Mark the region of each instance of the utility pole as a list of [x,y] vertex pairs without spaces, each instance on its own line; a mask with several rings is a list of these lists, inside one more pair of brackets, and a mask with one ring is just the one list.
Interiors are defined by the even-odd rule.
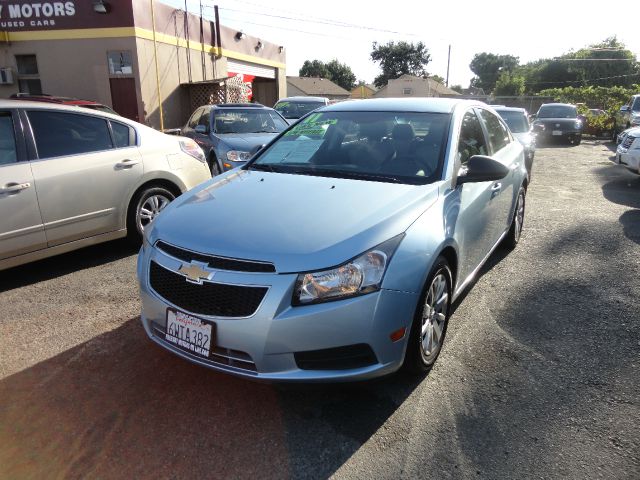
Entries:
[[450,86],[449,85],[449,73],[450,65],[451,49],[451,45],[449,45],[448,50],[447,72],[446,77],[446,87]]
[[153,0],[150,0],[151,15],[152,23],[153,39],[154,51],[155,69],[157,88],[157,92],[159,108],[160,122],[160,130],[164,131],[164,125],[163,112],[160,79],[158,61],[157,46],[156,37],[155,20],[154,7]]

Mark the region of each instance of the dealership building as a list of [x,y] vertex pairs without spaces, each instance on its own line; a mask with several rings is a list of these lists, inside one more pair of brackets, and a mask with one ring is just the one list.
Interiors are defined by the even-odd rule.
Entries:
[[14,93],[48,94],[96,101],[112,107],[121,115],[157,128],[181,127],[195,107],[207,103],[253,101],[271,106],[280,98],[286,96],[286,53],[283,47],[219,24],[217,9],[206,7],[203,17],[153,0],[84,0],[50,1],[0,0],[0,98],[7,98]]

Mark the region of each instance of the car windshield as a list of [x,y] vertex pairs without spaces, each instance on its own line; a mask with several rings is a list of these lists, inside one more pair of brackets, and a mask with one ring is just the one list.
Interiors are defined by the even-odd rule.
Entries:
[[503,118],[513,133],[524,133],[529,131],[529,124],[527,119],[523,112],[515,111],[498,110],[499,115]]
[[537,118],[577,118],[577,111],[574,106],[566,105],[542,105],[538,112]]
[[246,168],[250,169],[293,174],[333,177],[385,182],[415,184],[428,184],[440,178],[443,160],[443,155],[450,118],[450,114],[391,112],[318,112],[307,117],[289,130]]
[[272,133],[279,133],[286,129],[288,125],[276,112],[262,109],[220,109],[214,113],[214,133],[221,134]]
[[632,111],[640,111],[640,97],[636,97],[632,105]]
[[283,101],[277,103],[274,108],[282,114],[285,118],[294,119],[299,118],[316,109],[325,105],[323,101]]

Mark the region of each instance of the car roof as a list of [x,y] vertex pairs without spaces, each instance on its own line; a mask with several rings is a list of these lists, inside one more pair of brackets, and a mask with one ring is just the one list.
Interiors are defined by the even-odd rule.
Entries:
[[452,113],[456,107],[460,105],[488,107],[488,105],[479,101],[450,98],[417,98],[392,98],[372,99],[354,100],[346,101],[334,104],[318,109],[317,111],[388,111],[436,113]]
[[494,110],[498,112],[501,111],[508,111],[519,112],[525,114],[526,114],[526,109],[518,107],[495,106],[494,106],[490,105]]
[[74,113],[79,113],[98,116],[99,115],[108,117],[123,122],[130,124],[133,122],[131,120],[104,111],[84,108],[80,109],[81,104],[65,104],[54,102],[14,99],[0,99],[0,108],[9,108],[38,109],[42,108],[46,109],[64,111]]
[[258,103],[224,103],[222,104],[215,104],[211,106],[214,108],[224,109],[227,108],[248,108],[259,109],[270,108]]
[[45,94],[28,94],[19,93],[11,95],[10,99],[24,100],[29,101],[37,101],[47,103],[65,104],[74,105],[103,105],[98,102],[89,100],[85,100],[69,97],[60,96]]
[[564,106],[577,107],[573,104],[563,103],[544,103],[546,104],[542,104],[540,108],[544,106]]
[[291,101],[304,102],[308,102],[308,103],[321,101],[326,102],[330,101],[327,97],[311,96],[291,96],[293,97],[288,97],[280,99],[279,99],[277,103],[284,101]]

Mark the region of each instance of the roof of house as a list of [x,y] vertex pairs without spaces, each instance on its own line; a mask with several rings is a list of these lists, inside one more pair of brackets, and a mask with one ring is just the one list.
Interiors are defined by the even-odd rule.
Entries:
[[303,77],[287,76],[287,82],[308,95],[315,96],[326,96],[330,95],[335,96],[350,96],[350,92],[341,87],[328,79],[315,77]]
[[373,91],[374,92],[378,90],[373,84],[365,84],[361,85],[357,85],[351,90],[352,92],[357,91],[359,91],[360,87],[363,86]]
[[[390,80],[390,82],[401,80],[405,80],[420,81],[427,82],[429,87],[430,92],[435,95],[461,95],[457,92],[447,87],[441,83],[436,81],[432,78],[424,78],[411,75],[405,74],[396,79]],[[387,84],[376,93],[383,93],[387,88],[389,84]]]

